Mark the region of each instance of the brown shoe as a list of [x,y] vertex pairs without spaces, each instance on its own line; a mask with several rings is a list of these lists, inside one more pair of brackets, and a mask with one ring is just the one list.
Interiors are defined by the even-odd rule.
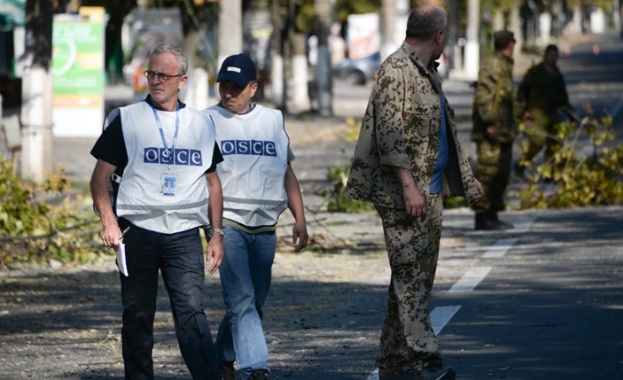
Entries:
[[235,375],[234,362],[224,361],[220,365],[222,380],[235,380]]

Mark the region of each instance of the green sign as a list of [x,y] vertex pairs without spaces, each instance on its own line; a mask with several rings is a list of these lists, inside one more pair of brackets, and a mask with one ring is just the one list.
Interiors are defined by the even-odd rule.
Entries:
[[52,63],[54,103],[54,107],[71,107],[98,106],[92,102],[101,103],[105,80],[104,71],[104,24],[100,22],[93,22],[80,18],[73,19],[55,19],[53,30],[53,52]]
[[52,72],[53,110],[54,136],[98,136],[101,132],[101,127],[103,123],[105,78],[104,55],[104,9],[100,7],[81,7],[78,15],[56,15],[54,19],[53,32]]

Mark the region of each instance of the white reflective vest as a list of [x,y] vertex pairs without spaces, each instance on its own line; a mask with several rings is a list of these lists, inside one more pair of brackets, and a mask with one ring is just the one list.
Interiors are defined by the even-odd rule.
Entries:
[[279,111],[257,105],[249,113],[240,115],[234,114],[219,106],[212,106],[204,111],[213,120],[216,126],[217,143],[225,160],[216,167],[222,185],[224,206],[223,218],[251,227],[275,225],[279,216],[287,207],[287,194],[285,190],[285,175],[288,163],[288,153],[289,139],[285,131],[283,114]]
[[[128,155],[128,162],[119,185],[116,208],[118,217],[124,217],[134,224],[142,228],[162,233],[174,233],[209,224],[208,215],[208,200],[209,194],[205,173],[211,165],[214,152],[215,136],[214,126],[203,113],[186,107],[179,109],[179,129],[172,156],[168,159],[152,107],[145,101],[120,108],[121,125]],[[176,112],[157,110],[168,148],[172,148],[176,126]],[[175,195],[166,195],[163,191],[163,179],[165,175],[175,178]]]

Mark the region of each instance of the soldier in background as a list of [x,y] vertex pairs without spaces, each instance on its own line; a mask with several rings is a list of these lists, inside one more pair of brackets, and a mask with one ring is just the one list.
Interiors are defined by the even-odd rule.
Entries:
[[512,76],[513,62],[512,56],[515,45],[515,40],[512,32],[505,30],[494,32],[494,54],[486,59],[481,64],[474,98],[473,111],[473,126],[471,138],[476,144],[477,160],[475,175],[482,183],[484,191],[484,198],[479,202],[472,205],[475,214],[475,230],[496,230],[511,229],[512,225],[498,219],[498,212],[505,209],[504,197],[511,173],[512,151],[513,142],[517,134],[517,125],[515,114],[514,84]]
[[549,45],[545,48],[543,61],[529,69],[518,87],[517,98],[523,118],[525,128],[524,133],[529,141],[528,148],[518,162],[516,168],[517,173],[522,174],[528,165],[545,145],[545,161],[549,160],[559,148],[561,143],[556,138],[557,131],[556,126],[562,121],[558,111],[561,110],[568,114],[571,119],[577,120],[573,108],[570,104],[563,76],[557,66],[559,51],[556,45]]

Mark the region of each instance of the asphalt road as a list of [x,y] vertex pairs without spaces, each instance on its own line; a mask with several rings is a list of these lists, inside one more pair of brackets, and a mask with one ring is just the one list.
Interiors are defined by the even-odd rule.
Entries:
[[[506,379],[511,380],[572,380],[591,379],[614,380],[623,379],[623,330],[619,327],[623,314],[623,232],[623,206],[564,210],[518,211],[504,213],[503,218],[516,226],[514,230],[503,232],[482,232],[473,230],[473,213],[464,209],[445,211],[441,254],[432,303],[432,323],[438,333],[446,363],[456,369],[460,380]],[[276,378],[378,380],[373,363],[378,347],[378,339],[382,322],[388,273],[384,263],[378,260],[380,276],[370,276],[367,287],[356,282],[335,285],[347,294],[332,312],[340,316],[338,329],[315,318],[313,310],[304,317],[309,326],[316,324],[318,330],[304,331],[306,351],[302,354],[295,351],[284,359],[284,352],[294,347],[273,347],[286,371],[275,370]],[[359,231],[360,239],[381,241],[381,227],[368,222],[368,233]],[[348,229],[362,228],[351,219],[335,231],[337,235],[346,235]],[[317,296],[314,291],[297,288],[298,296],[312,300]],[[332,225],[339,225],[340,216],[333,216]]]

